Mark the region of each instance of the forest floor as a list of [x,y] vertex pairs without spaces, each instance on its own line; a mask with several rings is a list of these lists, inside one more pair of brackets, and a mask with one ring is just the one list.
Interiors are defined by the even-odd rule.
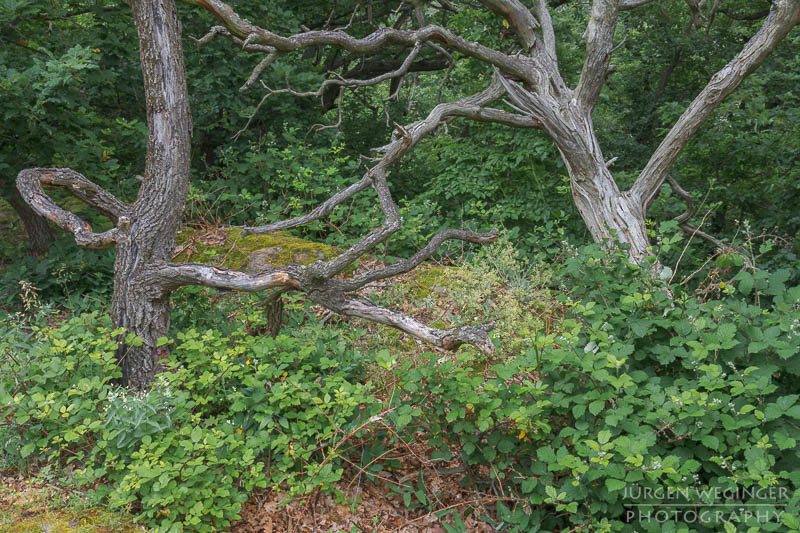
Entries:
[[[495,531],[488,523],[479,520],[480,516],[493,515],[494,502],[513,499],[478,493],[460,488],[467,470],[461,465],[434,468],[422,458],[427,455],[420,444],[408,444],[402,469],[391,473],[385,472],[377,473],[385,480],[377,483],[367,480],[355,470],[346,473],[345,479],[336,484],[340,497],[318,492],[286,503],[287,495],[273,491],[255,492],[245,504],[241,513],[242,519],[229,529],[234,533],[342,533],[346,532],[447,533],[445,523],[451,523],[450,512],[457,511],[462,517],[466,531],[479,533]],[[133,533],[149,531],[134,523],[130,514],[87,505],[85,496],[80,492],[46,480],[41,475],[29,477],[0,473],[0,531],[7,533]],[[424,478],[427,505],[406,506],[400,493],[390,490],[392,485],[414,486]]]
[[27,477],[19,473],[0,473],[0,532],[9,533],[130,533],[147,531],[134,524],[130,515],[101,508],[87,506],[83,495],[79,492],[51,483],[42,477]]

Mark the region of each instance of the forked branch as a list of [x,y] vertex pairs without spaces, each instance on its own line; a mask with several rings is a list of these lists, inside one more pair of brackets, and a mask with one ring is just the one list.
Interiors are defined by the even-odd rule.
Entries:
[[368,300],[352,294],[370,280],[385,279],[410,270],[425,258],[430,256],[444,240],[456,238],[473,242],[490,242],[497,238],[496,230],[488,234],[460,231],[442,232],[424,250],[402,263],[361,276],[356,283],[334,279],[325,279],[318,276],[313,265],[308,267],[293,265],[271,269],[255,274],[250,274],[202,264],[158,264],[148,271],[148,284],[164,291],[170,291],[184,285],[199,285],[221,289],[255,292],[273,288],[281,290],[295,290],[305,293],[311,301],[341,315],[361,318],[397,328],[420,340],[446,350],[454,350],[463,344],[471,344],[483,353],[492,353],[495,348],[488,335],[494,324],[477,327],[465,327],[443,330],[432,328],[403,313],[378,306]]
[[[17,177],[17,187],[22,197],[36,212],[74,235],[77,244],[82,247],[96,249],[109,247],[126,237],[130,224],[128,207],[112,195],[77,172],[66,168],[32,168],[21,171]],[[43,185],[66,189],[74,195],[100,211],[116,223],[116,227],[101,233],[93,232],[90,225],[73,213],[58,206],[44,191]]]

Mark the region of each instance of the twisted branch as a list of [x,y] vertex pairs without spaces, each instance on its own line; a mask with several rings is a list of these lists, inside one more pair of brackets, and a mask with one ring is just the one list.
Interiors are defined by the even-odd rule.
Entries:
[[214,34],[225,34],[242,42],[242,47],[251,49],[255,46],[265,46],[283,53],[298,51],[308,47],[325,46],[333,46],[357,54],[366,54],[393,46],[413,47],[419,42],[435,41],[447,48],[495,66],[515,77],[535,82],[529,75],[529,67],[522,58],[505,54],[475,42],[463,38],[449,30],[436,25],[427,25],[414,31],[391,28],[381,28],[362,38],[355,38],[342,31],[320,30],[303,32],[287,37],[283,37],[240,17],[230,6],[219,0],[180,0],[185,3],[203,7],[216,17],[228,32],[216,30]]
[[[105,248],[125,239],[130,226],[129,208],[115,197],[79,173],[67,168],[31,168],[19,172],[16,182],[18,190],[23,198],[37,213],[73,234],[78,245],[87,248],[96,249]],[[72,194],[96,208],[115,222],[116,227],[101,233],[92,232],[91,226],[75,214],[60,207],[44,192],[43,185],[69,190]]]
[[691,194],[680,186],[670,175],[666,179],[674,192],[686,202],[686,211],[674,219],[677,223],[682,233],[687,236],[695,235],[712,243],[719,251],[729,254],[736,254],[743,258],[745,265],[749,268],[755,268],[749,257],[728,245],[722,241],[688,222],[694,214],[693,198]]

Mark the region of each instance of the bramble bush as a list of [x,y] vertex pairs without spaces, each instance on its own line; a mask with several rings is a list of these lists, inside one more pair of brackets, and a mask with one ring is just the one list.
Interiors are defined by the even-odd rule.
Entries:
[[[539,337],[523,355],[492,366],[488,376],[460,360],[438,363],[435,355],[421,363],[409,362],[398,373],[397,389],[407,392],[396,423],[423,431],[441,459],[449,459],[449,445],[458,444],[467,465],[490,465],[493,478],[521,498],[513,509],[498,501],[498,527],[507,531],[558,531],[579,528],[602,531],[758,531],[797,530],[800,501],[800,457],[798,453],[800,406],[796,384],[800,370],[800,287],[785,287],[789,272],[742,271],[712,299],[702,301],[675,285],[672,300],[661,282],[644,268],[629,264],[624,254],[594,246],[569,251],[560,272],[560,283],[572,289],[562,300],[571,310],[561,324],[560,333]],[[677,502],[644,500],[640,496],[647,489],[695,494],[736,489],[773,488],[771,500],[718,503],[743,505],[720,508],[726,512],[657,520],[658,504]],[[755,509],[770,516],[769,521],[757,520]],[[715,501],[693,501],[688,504],[711,504]]]

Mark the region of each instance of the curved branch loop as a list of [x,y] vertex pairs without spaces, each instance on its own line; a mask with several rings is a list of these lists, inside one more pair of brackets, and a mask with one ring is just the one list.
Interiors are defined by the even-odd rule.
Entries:
[[[36,212],[74,235],[77,245],[93,249],[105,248],[127,239],[127,234],[130,226],[129,209],[115,197],[77,172],[64,168],[32,168],[21,171],[17,177],[17,187],[22,197]],[[93,233],[91,226],[75,214],[60,207],[44,192],[43,185],[67,189],[74,195],[101,211],[115,222],[117,227],[102,233]]]

